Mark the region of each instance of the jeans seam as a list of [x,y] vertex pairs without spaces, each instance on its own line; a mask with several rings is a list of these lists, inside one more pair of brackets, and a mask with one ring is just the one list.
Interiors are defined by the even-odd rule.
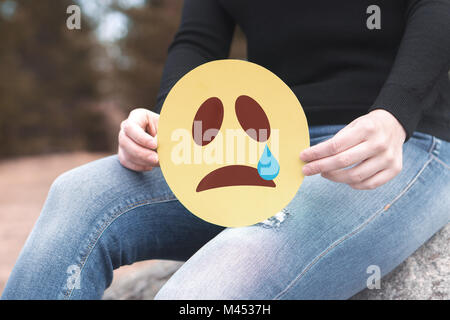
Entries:
[[[155,204],[176,201],[178,200],[176,198],[170,199],[165,198],[161,197],[162,198],[157,198],[149,200],[143,200],[130,204],[124,208],[120,210],[114,215],[109,219],[108,219],[102,224],[100,228],[96,230],[97,233],[93,241],[90,242],[87,249],[89,251],[82,258],[80,264],[80,271],[78,277],[80,277],[86,263],[89,257],[102,235],[108,228],[112,223],[122,215],[139,207]],[[69,300],[73,292],[74,288],[72,288],[67,290],[64,297]]]
[[432,154],[435,150],[439,144],[437,139],[433,136],[432,137],[432,142],[428,151],[429,154]]
[[445,168],[450,170],[450,166],[448,165],[440,159],[437,157],[433,155],[430,156],[434,159],[432,160],[435,160],[436,161],[445,167]]
[[431,155],[435,145],[435,141],[433,138],[433,142],[428,152],[429,158],[418,172],[400,193],[388,204],[374,213],[367,219],[363,223],[358,226],[352,231],[346,234],[331,244],[310,262],[287,286],[287,287],[277,294],[272,300],[278,300],[290,290],[306,273],[326,255],[339,245],[349,238],[363,230],[368,224],[385,211],[401,198],[406,192],[410,190],[419,177],[431,162],[434,159]]

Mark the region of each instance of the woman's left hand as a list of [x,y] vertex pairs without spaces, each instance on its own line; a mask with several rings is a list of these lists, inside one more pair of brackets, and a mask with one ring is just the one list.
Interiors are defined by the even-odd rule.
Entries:
[[[308,163],[303,167],[303,173],[308,176],[320,173],[323,177],[333,181],[348,184],[355,189],[375,189],[395,177],[402,170],[402,147],[406,137],[406,133],[403,127],[393,115],[384,109],[376,109],[367,114],[356,119],[341,130],[333,137],[301,152],[300,159]],[[346,167],[356,165],[351,168]]]

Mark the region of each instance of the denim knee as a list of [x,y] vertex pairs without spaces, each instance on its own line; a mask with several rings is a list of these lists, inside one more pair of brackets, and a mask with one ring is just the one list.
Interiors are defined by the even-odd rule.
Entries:
[[49,191],[47,202],[56,202],[61,210],[64,202],[68,202],[72,208],[89,206],[93,201],[97,202],[101,200],[102,194],[107,194],[107,191],[112,189],[119,182],[120,178],[113,172],[120,170],[120,165],[116,156],[105,158],[86,164],[63,173],[56,178],[52,184]]

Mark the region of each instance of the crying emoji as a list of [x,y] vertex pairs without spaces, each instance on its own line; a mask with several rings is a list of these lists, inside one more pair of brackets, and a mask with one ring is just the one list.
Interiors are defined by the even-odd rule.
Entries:
[[310,146],[307,122],[302,108],[296,96],[285,83],[270,71],[256,64],[238,60],[216,60],[202,65],[192,70],[179,80],[169,93],[163,105],[158,126],[158,153],[162,172],[170,188],[179,201],[192,213],[205,221],[227,227],[248,226],[262,221],[281,211],[294,197],[303,180],[302,167],[304,163],[299,158],[300,152]]

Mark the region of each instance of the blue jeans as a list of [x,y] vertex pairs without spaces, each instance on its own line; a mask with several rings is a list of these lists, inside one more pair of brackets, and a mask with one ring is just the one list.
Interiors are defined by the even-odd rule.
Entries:
[[[116,156],[105,158],[64,173],[53,184],[41,214],[21,253],[4,290],[2,299],[99,299],[112,280],[113,269],[142,260],[153,259],[187,260],[159,292],[158,299],[346,299],[366,287],[369,266],[377,266],[383,275],[391,271],[450,220],[450,143],[422,133],[416,133],[404,146],[404,162],[402,172],[388,183],[374,190],[361,191],[324,179],[319,175],[306,178],[293,201],[278,215],[262,223],[247,227],[226,229],[203,221],[188,212],[171,193],[159,169],[143,173],[133,172],[121,166]],[[343,126],[319,126],[310,128],[312,145],[331,137]]]

